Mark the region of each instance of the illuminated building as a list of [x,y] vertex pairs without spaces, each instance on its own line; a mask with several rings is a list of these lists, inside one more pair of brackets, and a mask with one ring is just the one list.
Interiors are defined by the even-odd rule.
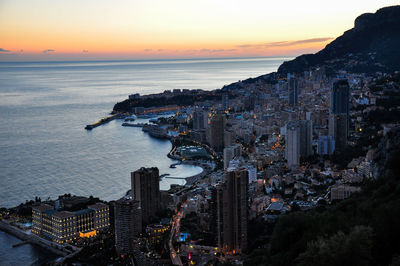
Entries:
[[218,219],[218,240],[220,248],[225,252],[231,254],[241,253],[247,246],[248,198],[248,172],[246,168],[228,168],[228,169],[225,175],[225,182],[216,192]]
[[149,224],[151,218],[155,216],[156,213],[160,206],[160,202],[159,177],[159,171],[157,167],[147,168],[142,167],[138,170],[131,173],[131,184],[132,198],[139,202],[141,208],[142,214],[142,226]]
[[139,202],[134,200],[130,197],[124,197],[115,202],[114,208],[115,224],[115,246],[118,254],[132,254],[134,251],[134,244],[137,237],[142,231],[142,215]]
[[60,244],[71,241],[77,237],[86,237],[95,236],[98,230],[104,229],[110,225],[109,220],[109,209],[108,205],[101,203],[97,203],[90,206],[86,209],[74,212],[64,211],[55,211],[52,206],[45,204],[40,204],[42,205],[32,207],[32,218],[33,224],[32,229],[32,233],[51,240]]
[[148,225],[146,228],[146,233],[148,234],[150,243],[155,244],[156,244],[160,243],[163,237],[168,231],[170,229],[170,225],[154,224],[152,225]]

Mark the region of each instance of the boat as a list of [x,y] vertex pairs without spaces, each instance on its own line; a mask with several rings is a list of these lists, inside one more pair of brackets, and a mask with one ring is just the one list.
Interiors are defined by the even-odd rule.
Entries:
[[156,117],[156,115],[152,114],[144,114],[140,115],[137,115],[137,118],[143,119],[147,119]]
[[135,121],[136,117],[135,115],[133,115],[126,117],[124,120],[125,122],[130,121]]

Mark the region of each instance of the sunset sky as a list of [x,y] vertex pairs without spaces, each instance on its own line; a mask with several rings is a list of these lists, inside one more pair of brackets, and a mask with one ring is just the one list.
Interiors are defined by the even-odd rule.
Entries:
[[352,28],[356,17],[364,12],[374,12],[381,7],[400,4],[400,1],[358,0],[354,1],[288,0],[273,1],[265,0],[248,0],[244,1],[228,0],[107,0],[0,0],[0,61],[23,60],[90,59],[133,59],[156,58],[237,57],[285,55],[292,56],[318,51],[333,39],[339,36],[346,30]]

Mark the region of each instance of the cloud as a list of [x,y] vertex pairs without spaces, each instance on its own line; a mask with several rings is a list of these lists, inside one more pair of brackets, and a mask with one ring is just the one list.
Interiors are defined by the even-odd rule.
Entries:
[[54,52],[57,50],[51,49],[47,49],[45,50],[44,50],[41,52],[45,54]]
[[82,49],[82,53],[88,53],[89,51],[84,49],[83,51]]
[[153,51],[153,49],[144,49],[145,52],[149,52]]
[[298,44],[309,43],[316,43],[323,42],[333,39],[332,37],[326,37],[324,38],[314,38],[310,39],[300,40],[293,42],[292,41],[292,45]]
[[9,50],[5,50],[7,49],[0,48],[0,52],[5,53],[12,52]]
[[186,50],[186,52],[195,53],[199,53],[197,52],[204,53],[220,53],[229,52],[238,51],[238,49],[210,49],[202,48],[204,49],[196,50]]
[[216,53],[227,52],[231,52],[239,50],[237,49],[215,49],[211,50],[212,53]]
[[323,38],[315,38],[307,39],[292,41],[284,41],[272,42],[260,44],[249,44],[237,45],[237,47],[242,48],[256,48],[275,47],[283,47],[294,46],[299,44],[314,43],[318,43],[327,41],[333,39],[332,37],[325,37]]

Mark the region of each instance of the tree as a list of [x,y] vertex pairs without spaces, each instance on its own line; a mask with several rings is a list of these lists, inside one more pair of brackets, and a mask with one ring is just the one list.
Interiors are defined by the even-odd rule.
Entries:
[[302,266],[319,265],[333,266],[352,265],[370,265],[372,258],[371,252],[372,248],[372,243],[373,231],[371,227],[363,226],[354,226],[348,235],[345,235],[341,230],[329,238],[319,238],[315,241],[311,241],[307,246],[307,250],[299,255],[297,259],[298,265]]

